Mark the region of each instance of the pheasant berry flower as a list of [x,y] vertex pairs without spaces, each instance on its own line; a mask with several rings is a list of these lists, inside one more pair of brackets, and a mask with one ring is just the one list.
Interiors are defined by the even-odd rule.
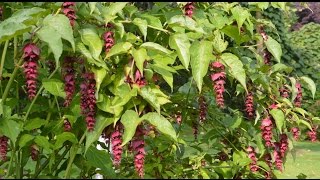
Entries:
[[296,86],[297,92],[298,92],[296,97],[294,101],[295,106],[297,107],[301,107],[302,101],[302,88],[300,83],[296,83],[295,88]]
[[33,161],[37,161],[39,153],[39,147],[38,149],[37,145],[33,144],[31,147],[31,157]]
[[0,158],[2,161],[6,161],[7,157],[8,140],[9,139],[5,136],[1,136],[0,139]]
[[200,122],[202,123],[206,120],[207,110],[207,104],[204,96],[200,96],[198,100],[199,104],[199,111],[200,109],[199,118]]
[[211,79],[214,85],[213,85],[214,87],[216,102],[219,108],[223,108],[224,106],[224,101],[223,94],[225,90],[224,86],[226,77],[226,75],[224,71],[224,65],[221,63],[217,61],[211,64],[212,69],[213,69],[217,72],[212,74],[211,75]]
[[24,72],[26,80],[26,85],[28,96],[29,99],[31,100],[35,97],[36,93],[37,82],[36,81],[38,75],[37,66],[38,66],[37,62],[39,58],[40,53],[40,49],[33,43],[29,43],[24,46],[23,51],[24,52],[23,57],[24,61],[25,61],[23,66],[24,68]]
[[143,178],[144,174],[144,162],[146,153],[144,148],[145,144],[144,138],[144,134],[143,130],[141,126],[138,126],[136,130],[135,137],[135,138],[132,142],[132,146],[133,150],[135,153],[134,157],[134,161],[135,169],[138,174],[140,178]]
[[66,132],[70,132],[72,127],[71,128],[71,124],[67,118],[65,118],[64,121],[64,131]]
[[285,87],[283,87],[279,89],[281,97],[286,98],[290,97],[289,96],[289,90]]
[[70,22],[70,24],[73,28],[75,24],[75,21],[77,18],[75,14],[75,9],[74,11],[73,6],[75,6],[75,2],[64,2],[62,5],[63,9],[63,13],[67,16]]
[[283,164],[283,160],[282,162],[283,155],[282,157],[281,152],[280,150],[281,146],[280,142],[275,142],[274,145],[275,148],[273,152],[274,157],[275,161],[275,165],[277,168],[278,169],[282,172],[283,168],[282,166]]
[[307,134],[309,138],[311,141],[312,142],[316,142],[317,140],[317,134],[315,126],[314,128],[313,126],[312,131],[308,131]]
[[107,54],[113,46],[115,42],[114,41],[113,35],[114,35],[112,31],[108,31],[103,34],[103,38],[105,42],[105,50]]
[[64,89],[66,93],[66,95],[64,105],[66,107],[68,107],[71,103],[75,90],[75,73],[73,63],[74,65],[74,58],[70,57],[66,57],[64,60],[63,73],[65,85]]
[[288,149],[288,138],[286,134],[281,134],[280,137],[280,152],[282,157],[285,157],[285,154]]
[[250,164],[250,168],[251,172],[256,172],[258,170],[257,161],[256,154],[254,148],[251,146],[250,146],[247,148],[248,156],[252,161]]
[[293,138],[297,141],[299,138],[299,128],[295,127],[294,126],[291,130],[292,134],[293,134]]
[[252,92],[249,92],[246,97],[245,104],[245,108],[246,106],[245,110],[247,114],[247,116],[250,120],[251,119],[254,117],[254,109],[253,96]]
[[191,18],[192,18],[193,12],[194,8],[195,10],[194,3],[195,2],[188,2],[184,7],[185,15]]
[[260,128],[262,131],[262,138],[264,139],[265,143],[265,144],[267,147],[271,147],[272,145],[271,138],[272,140],[272,122],[270,117],[268,115],[264,120],[263,118]]
[[121,124],[117,124],[115,128],[115,131],[111,133],[111,138],[110,136],[112,146],[113,158],[113,163],[115,166],[119,166],[121,161],[122,150],[123,150],[121,145],[122,143],[122,134],[121,129],[122,131],[122,126]]

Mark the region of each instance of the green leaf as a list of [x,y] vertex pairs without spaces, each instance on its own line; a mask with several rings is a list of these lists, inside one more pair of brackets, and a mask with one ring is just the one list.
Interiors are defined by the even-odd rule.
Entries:
[[194,41],[191,47],[190,46],[191,62],[190,60],[192,71],[192,75],[196,83],[200,93],[202,89],[203,78],[207,73],[210,61],[211,57],[212,59],[212,54],[213,48],[212,43],[209,41]]
[[170,137],[175,141],[177,141],[177,136],[175,130],[171,124],[166,118],[159,114],[154,112],[150,112],[142,116],[141,119],[146,120],[151,124],[157,128],[160,132]]
[[97,141],[101,135],[104,128],[113,123],[115,119],[113,118],[108,118],[99,114],[98,116],[97,114],[96,120],[95,127],[93,131],[89,132],[87,132],[86,137],[85,151],[86,153],[92,143]]
[[152,42],[145,42],[147,43],[143,43],[140,47],[140,48],[143,47],[147,49],[149,49],[156,50],[162,52],[166,54],[171,54],[172,52],[166,48],[162,46],[159,44]]
[[292,77],[289,77],[289,78],[291,82],[292,97],[291,101],[293,102],[296,97],[298,92],[296,86],[295,88],[296,84],[296,79]]
[[228,42],[223,40],[221,37],[221,33],[220,32],[216,30],[214,33],[215,36],[213,42],[213,47],[219,54],[226,50],[227,46],[228,46]]
[[96,7],[97,2],[88,2],[90,10],[90,16],[92,14]]
[[75,44],[74,40],[73,31],[72,27],[71,27],[69,19],[64,15],[60,14],[55,15],[49,14],[43,21],[44,28],[46,26],[47,26],[53,29],[59,33],[62,38],[70,42],[74,51],[75,51]]
[[251,160],[243,151],[235,151],[233,154],[233,159],[234,163],[235,163],[241,166],[245,166],[250,164]]
[[99,60],[99,57],[101,53],[103,45],[103,43],[101,39],[96,32],[97,31],[91,28],[85,28],[87,29],[82,29],[80,32],[82,41],[85,45],[89,46],[89,50],[91,54],[94,59]]
[[138,27],[140,31],[144,37],[144,41],[146,41],[147,32],[147,28],[148,24],[147,21],[140,18],[135,18],[133,21],[133,25],[134,23],[137,27],[138,25]]
[[267,9],[270,3],[271,2],[250,2],[247,4],[251,5],[255,5],[262,10],[263,10]]
[[86,158],[88,163],[89,164],[94,167],[102,169],[101,170],[101,174],[111,178],[116,178],[112,163],[110,155],[110,153],[108,153],[104,150],[98,150],[94,147],[90,146],[90,147],[85,155]]
[[67,141],[69,141],[75,144],[75,143],[79,142],[78,141],[76,137],[73,133],[69,132],[64,132],[61,134],[57,135],[55,144],[54,145],[54,150],[58,149],[62,147],[64,142]]
[[148,14],[141,14],[143,15],[139,16],[140,17],[147,20],[148,24],[154,27],[161,29],[163,28],[161,22],[159,18]]
[[42,147],[47,150],[51,152],[51,148],[52,146],[49,142],[47,138],[43,136],[36,136],[34,142],[35,140],[35,143],[41,147]]
[[2,132],[2,134],[6,136],[15,144],[16,141],[18,136],[23,129],[22,127],[22,123],[19,123],[13,120],[13,119],[5,118],[7,119],[2,119],[0,122],[0,132]]
[[100,88],[100,86],[107,73],[106,69],[102,68],[94,68],[94,67],[90,70],[92,70],[93,73],[94,71],[96,83],[96,99],[98,99],[97,95],[98,95]]
[[245,9],[240,6],[235,6],[235,7],[231,9],[232,15],[232,16],[237,22],[238,28],[240,33],[240,28],[241,28],[246,19],[250,17],[250,13]]
[[42,83],[45,89],[49,92],[55,96],[59,96],[60,97],[65,98],[66,94],[64,90],[64,83],[61,81],[57,79],[46,79],[46,78],[42,80]]
[[296,108],[293,108],[293,110],[299,113],[304,117],[305,117],[305,114],[308,114],[307,111],[306,111],[303,109],[298,107],[294,107]]
[[36,119],[27,120],[29,121],[25,124],[24,129],[28,131],[31,130],[33,130],[39,128],[44,125],[47,124],[47,121],[43,119],[39,118],[34,118]]
[[312,131],[313,130],[309,122],[305,121],[306,120],[299,119],[299,121],[297,122],[302,123],[305,125]]
[[185,34],[174,34],[169,37],[169,45],[172,49],[176,50],[178,55],[179,59],[185,68],[186,69],[188,70],[188,68],[190,60],[190,48],[191,44],[190,43],[187,35]]
[[274,119],[276,123],[276,125],[278,129],[280,132],[281,134],[282,132],[282,128],[284,124],[285,119],[284,112],[283,114],[282,110],[278,109],[272,109],[270,112],[270,113]]
[[156,111],[160,113],[160,105],[159,103],[156,95],[149,86],[144,86],[144,88],[143,86],[139,92],[140,95],[151,105],[156,109]]
[[91,54],[88,49],[87,49],[83,43],[79,42],[77,42],[76,48],[77,46],[77,51],[78,51],[83,54],[86,58],[86,61],[87,59],[88,63],[93,64],[99,67],[103,67],[103,68],[107,69],[107,67],[105,63],[105,61],[104,63],[101,59],[100,61],[100,57],[98,61],[94,59],[93,58],[91,55]]
[[108,14],[112,16],[117,14],[119,12],[125,7],[128,2],[113,2],[115,3],[111,3],[111,5],[110,5],[108,10]]
[[271,72],[270,72],[271,74],[275,72],[279,72],[284,71],[288,73],[292,72],[293,68],[285,65],[286,64],[278,63],[274,65],[271,67]]
[[278,63],[280,63],[282,54],[282,49],[280,44],[270,36],[269,35],[267,41],[264,42],[269,52],[274,56]]
[[190,30],[202,33],[205,33],[203,29],[201,27],[197,27],[197,23],[191,18],[187,16],[181,15],[176,15],[172,17],[168,20],[168,25],[173,28],[174,27],[181,27]]
[[147,60],[149,57],[145,48],[140,48],[137,50],[133,48],[132,51],[132,55],[136,63],[137,68],[139,69],[142,75],[143,75],[143,67],[145,60]]
[[161,64],[155,64],[151,66],[153,70],[160,74],[168,84],[171,88],[171,91],[173,91],[173,76],[171,72],[167,70],[169,67],[165,65]]
[[63,46],[60,34],[51,27],[49,26],[43,26],[37,33],[37,37],[38,35],[39,39],[47,43],[48,43],[49,46],[54,55],[56,63],[57,64],[59,64],[59,59],[61,55],[63,50]]
[[134,111],[132,110],[128,110],[122,115],[121,120],[122,125],[123,123],[124,129],[124,133],[122,137],[123,139],[122,145],[120,146],[123,146],[129,142],[132,138],[134,135],[136,131],[137,126],[141,123],[142,119],[140,119],[138,114]]
[[316,89],[316,85],[313,80],[308,77],[304,76],[300,77],[301,80],[306,83],[308,87],[312,94],[313,100],[315,95]]
[[124,27],[122,23],[114,23],[115,27],[117,31],[120,35],[120,38],[123,38],[125,31]]
[[226,65],[227,65],[228,69],[228,70],[234,78],[238,80],[243,87],[245,88],[246,92],[249,92],[247,91],[246,82],[246,75],[245,71],[243,67],[243,63],[240,61],[238,57],[233,54],[229,53],[225,53],[223,54],[222,54],[221,58]]
[[115,44],[106,55],[106,58],[116,55],[126,53],[128,53],[129,50],[132,46],[132,44],[128,42],[121,42],[116,44]]
[[33,140],[34,138],[35,137],[29,134],[25,134],[23,135],[22,135],[19,141],[19,145],[20,149],[27,145],[27,143]]

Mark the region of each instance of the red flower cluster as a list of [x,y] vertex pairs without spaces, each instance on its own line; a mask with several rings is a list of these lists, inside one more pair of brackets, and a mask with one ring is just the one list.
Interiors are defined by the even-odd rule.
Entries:
[[2,161],[6,161],[7,155],[6,157],[7,153],[8,143],[8,138],[5,136],[1,136],[0,139],[0,157]]
[[200,109],[199,118],[200,122],[202,123],[206,120],[207,110],[207,104],[204,96],[200,96],[198,100],[199,104],[199,111]]
[[113,35],[114,35],[112,31],[108,31],[104,33],[103,38],[105,42],[105,49],[106,53],[108,53],[114,44],[114,40]]
[[110,138],[112,146],[113,158],[113,163],[115,166],[119,166],[121,161],[122,149],[122,145],[121,147],[122,141],[122,134],[121,130],[122,128],[120,124],[117,124],[115,127],[115,131],[111,133],[111,137]]
[[33,161],[37,161],[39,153],[37,145],[33,144],[31,147],[31,157]]
[[2,19],[3,15],[3,8],[4,7],[0,6],[0,19]]
[[247,114],[247,116],[250,120],[251,119],[254,117],[254,109],[253,96],[252,92],[249,92],[246,97],[245,104],[246,107],[245,110]]
[[272,121],[270,117],[268,115],[264,120],[263,118],[260,128],[262,131],[262,138],[264,139],[265,143],[265,144],[267,147],[271,147],[272,145],[271,138],[272,140]]
[[250,164],[250,168],[251,172],[256,172],[258,170],[257,161],[256,154],[254,148],[251,146],[250,146],[247,148],[248,156],[252,161]]
[[264,64],[269,65],[270,65],[271,61],[271,57],[272,57],[270,52],[269,51],[265,49],[263,52],[263,54]]
[[295,86],[297,90],[297,92],[298,92],[296,97],[294,101],[295,106],[297,107],[301,107],[302,101],[302,89],[301,84],[297,82]]
[[265,32],[263,26],[260,26],[259,31],[259,32],[265,42],[266,40],[267,42],[268,36]]
[[280,152],[282,157],[284,157],[286,152],[288,149],[288,138],[286,134],[281,134],[280,137]]
[[218,72],[211,74],[211,79],[214,84],[214,89],[216,97],[216,102],[220,109],[224,107],[224,102],[223,93],[225,90],[224,86],[226,77],[226,75],[224,71],[224,65],[221,63],[217,61],[215,63],[214,61],[211,65],[212,68]]
[[127,75],[126,80],[126,82],[130,84],[130,85],[135,84],[139,85],[140,88],[146,85],[147,83],[147,82],[144,76],[142,76],[140,71],[137,69],[135,73],[134,82],[129,75]]
[[140,126],[138,126],[136,130],[135,137],[135,138],[132,142],[132,146],[133,150],[135,153],[134,159],[135,169],[138,174],[141,178],[144,176],[144,161],[146,153],[144,148],[145,142],[143,137],[144,133],[142,127]]
[[279,89],[281,97],[286,98],[290,97],[289,96],[289,90],[285,87],[283,87]]
[[83,74],[84,81],[82,82],[80,86],[81,102],[80,106],[82,114],[86,116],[85,118],[87,123],[87,127],[88,131],[92,131],[94,129],[95,121],[96,109],[96,105],[95,90],[96,82],[94,78],[94,73],[87,73]]
[[292,134],[293,134],[293,138],[297,141],[299,138],[299,128],[295,127],[294,126],[291,130]]
[[184,7],[186,17],[187,16],[191,18],[192,18],[194,7],[195,9],[194,4],[194,2],[191,2],[187,3]]
[[197,140],[198,134],[198,123],[194,121],[192,123],[192,127],[195,140]]
[[182,117],[181,112],[179,112],[174,115],[176,120],[177,124],[181,125],[182,121]]
[[281,151],[281,143],[279,142],[275,142],[274,145],[275,148],[273,152],[275,162],[275,166],[282,172],[283,169],[282,168],[283,163],[282,158],[284,157],[280,154],[282,154]]
[[37,66],[38,66],[37,62],[39,58],[40,53],[40,49],[33,43],[29,43],[24,46],[23,51],[24,52],[23,57],[25,62],[24,63],[24,70],[26,81],[27,90],[29,99],[31,100],[35,97],[36,93],[36,87],[37,83],[36,80],[38,75]]
[[64,131],[66,132],[70,132],[72,127],[71,126],[71,125],[68,119],[66,117],[64,120]]
[[74,11],[73,6],[75,6],[75,2],[64,2],[62,5],[63,9],[63,13],[69,18],[70,23],[72,27],[75,25],[75,21],[77,18],[75,14],[75,9]]
[[74,65],[74,58],[70,57],[65,57],[64,61],[63,72],[64,79],[65,85],[64,89],[66,93],[66,95],[64,105],[66,107],[68,107],[71,103],[75,90],[75,73],[73,63]]
[[46,66],[48,67],[49,73],[51,73],[55,70],[56,66],[54,61],[53,60],[50,60],[46,61]]
[[315,126],[314,128],[313,126],[312,131],[308,131],[307,134],[312,142],[316,142],[317,140],[317,134]]

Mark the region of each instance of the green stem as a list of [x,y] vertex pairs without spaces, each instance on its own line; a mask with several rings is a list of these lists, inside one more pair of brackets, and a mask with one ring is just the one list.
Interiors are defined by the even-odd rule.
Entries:
[[21,177],[20,170],[20,157],[21,159],[20,151],[17,152],[18,154],[16,161],[16,168],[15,166],[16,170],[16,177],[17,179],[21,179],[20,175]]
[[[78,151],[78,147],[74,146],[73,145],[74,149],[73,151],[76,152],[71,154],[73,155],[69,157],[71,158],[70,159],[67,166],[65,177],[65,179],[70,179],[71,168],[75,157],[76,155],[77,149]],[[87,132],[85,132],[81,138],[78,144],[81,145],[83,141],[85,138],[85,136]]]
[[51,102],[51,99],[48,99],[48,102],[50,110],[49,111],[46,118],[46,121],[49,121],[51,117],[51,113],[52,115],[51,109],[52,109],[54,104]]
[[51,168],[54,170],[58,167],[61,162],[69,150],[70,150],[71,146],[67,146],[67,147],[61,156],[58,160],[57,164],[56,162],[55,165]]
[[[43,84],[42,84],[36,95],[30,105],[24,118],[24,123],[28,117],[33,106],[39,95],[42,91],[44,88]],[[58,66],[51,74],[48,78],[49,79],[53,76],[58,69]]]
[[9,42],[9,41],[8,39],[5,43],[5,44],[2,55],[1,59],[0,70],[0,82],[1,90],[1,94],[3,94],[2,85],[2,75],[4,64],[5,59],[8,46]]
[[12,166],[13,163],[12,163],[15,156],[15,148],[12,142],[11,143],[12,148],[13,147],[11,152],[11,156],[8,169],[7,174],[6,178],[7,177],[9,177]]
[[54,96],[55,100],[57,106],[60,119],[62,118],[59,104],[56,96]]

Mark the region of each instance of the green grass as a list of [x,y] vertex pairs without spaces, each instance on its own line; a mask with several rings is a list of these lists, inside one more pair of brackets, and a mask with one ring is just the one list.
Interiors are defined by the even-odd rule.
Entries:
[[295,141],[294,146],[296,150],[296,157],[295,162],[290,152],[287,156],[287,160],[285,164],[285,168],[283,173],[277,178],[281,179],[297,179],[297,176],[301,173],[305,174],[307,179],[311,179],[320,178],[320,142],[313,143],[311,142],[296,142]]

